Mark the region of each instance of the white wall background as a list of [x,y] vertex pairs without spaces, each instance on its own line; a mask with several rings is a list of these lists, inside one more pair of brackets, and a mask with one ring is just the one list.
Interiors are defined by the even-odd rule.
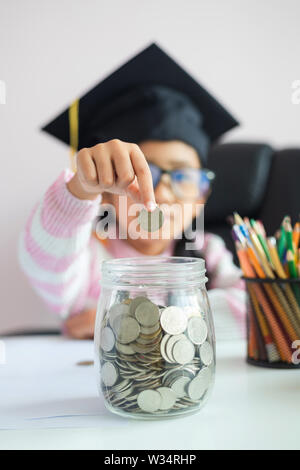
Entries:
[[0,197],[1,211],[1,239],[0,250],[1,288],[0,333],[16,328],[54,325],[57,320],[48,313],[42,303],[30,289],[18,266],[16,251],[18,235],[33,205],[68,162],[68,148],[39,131],[39,127],[67,106],[71,101],[152,41],[156,41],[222,101],[242,121],[242,126],[228,135],[225,140],[263,140],[279,147],[300,145],[299,125],[300,119],[300,106],[291,104],[292,82],[300,78],[300,2],[295,0],[44,0],[0,0],[0,80],[5,80],[7,91],[6,104],[0,104],[0,147],[1,169]]

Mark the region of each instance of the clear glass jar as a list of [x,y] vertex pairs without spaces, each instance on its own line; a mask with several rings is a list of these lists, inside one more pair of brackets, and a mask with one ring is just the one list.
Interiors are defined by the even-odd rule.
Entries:
[[102,287],[98,307],[95,331],[95,364],[99,393],[103,395],[106,407],[114,413],[131,418],[154,419],[197,412],[206,401],[211,391],[214,382],[215,368],[215,339],[213,322],[206,290],[205,264],[203,259],[179,257],[145,257],[109,260],[102,263]]

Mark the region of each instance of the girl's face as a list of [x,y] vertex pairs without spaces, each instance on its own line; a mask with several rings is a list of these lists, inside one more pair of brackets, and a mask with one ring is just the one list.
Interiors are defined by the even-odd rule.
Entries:
[[[148,238],[142,237],[135,239],[131,239],[127,231],[127,240],[134,248],[143,253],[149,255],[155,255],[161,253],[175,237],[181,233],[190,225],[192,221],[199,213],[201,209],[199,205],[205,203],[205,199],[188,200],[189,210],[183,210],[188,201],[179,199],[173,191],[169,174],[163,174],[155,189],[155,196],[157,204],[161,207],[164,214],[164,229],[166,229],[165,224],[168,224],[167,231],[168,235],[160,229],[156,239],[151,239],[151,233]],[[165,170],[173,170],[185,168],[193,168],[198,169],[201,167],[199,158],[195,149],[181,141],[151,141],[141,142],[139,145],[145,156],[148,162],[156,165]],[[117,219],[120,225],[124,216],[120,217],[119,208],[119,196],[111,193],[105,200],[115,205]],[[127,216],[127,227],[136,217],[136,215]],[[131,198],[127,197],[127,201],[128,213],[130,206],[134,203]]]

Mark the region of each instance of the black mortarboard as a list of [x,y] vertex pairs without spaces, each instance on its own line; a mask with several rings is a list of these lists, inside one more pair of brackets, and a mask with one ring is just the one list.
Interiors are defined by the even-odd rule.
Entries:
[[[196,148],[201,158],[205,158],[209,142],[213,142],[224,133],[237,125],[237,121],[198,83],[163,51],[156,44],[152,44],[130,60],[79,99],[78,132],[78,149],[116,138],[130,142],[139,142],[150,139],[163,140],[183,140]],[[69,109],[67,109],[42,129],[67,144],[71,144],[69,116]]]

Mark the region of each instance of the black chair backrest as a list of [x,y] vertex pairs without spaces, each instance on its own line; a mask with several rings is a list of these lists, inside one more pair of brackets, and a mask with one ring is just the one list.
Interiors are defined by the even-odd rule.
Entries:
[[205,230],[220,235],[224,240],[228,248],[235,254],[234,246],[231,236],[230,227],[225,219],[236,210],[241,216],[252,217],[263,221],[268,235],[273,235],[279,227],[284,215],[290,215],[293,221],[298,220],[300,209],[300,149],[289,149],[276,152],[268,145],[259,143],[231,143],[229,144],[220,144],[213,147],[210,153],[207,166],[216,173],[216,178],[211,195],[205,207]]

